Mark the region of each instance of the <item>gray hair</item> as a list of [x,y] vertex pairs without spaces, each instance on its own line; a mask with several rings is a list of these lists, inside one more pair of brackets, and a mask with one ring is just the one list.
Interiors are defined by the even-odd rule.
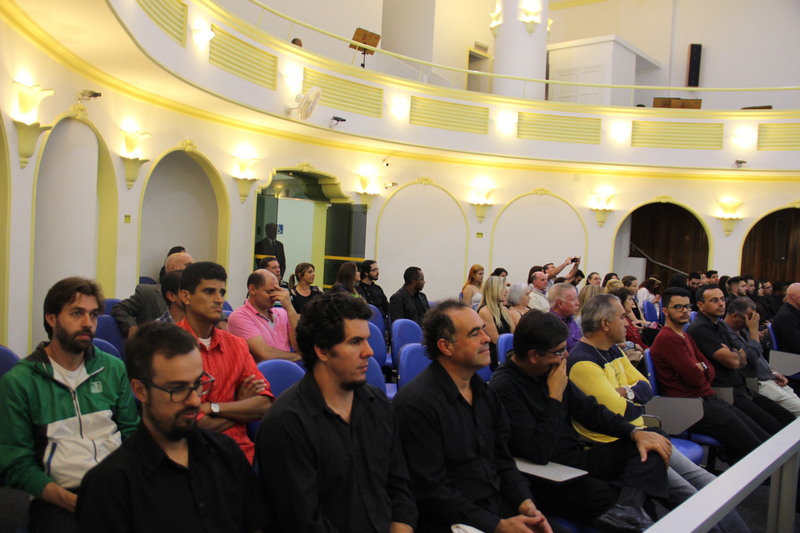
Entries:
[[748,312],[747,311],[756,309],[756,305],[750,298],[745,296],[746,297],[738,297],[733,300],[727,307],[727,315],[735,314],[744,315]]
[[569,291],[571,291],[577,295],[577,289],[573,284],[564,282],[553,285],[549,290],[547,294],[548,304],[549,302],[550,307],[553,307],[558,299],[565,299],[565,294]]
[[529,285],[521,283],[512,284],[510,288],[506,298],[506,303],[510,306],[514,306],[519,305],[523,296],[531,290]]
[[614,302],[621,302],[618,297],[611,294],[599,294],[587,301],[581,312],[581,326],[584,334],[598,331],[602,328],[600,324],[603,319],[611,320],[614,312]]

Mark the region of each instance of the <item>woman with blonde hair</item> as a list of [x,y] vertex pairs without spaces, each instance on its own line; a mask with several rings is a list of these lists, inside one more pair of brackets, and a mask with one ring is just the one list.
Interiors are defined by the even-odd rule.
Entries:
[[593,297],[598,294],[603,294],[603,289],[600,285],[594,284],[586,284],[580,291],[578,295],[579,306],[578,315],[579,315],[586,302],[587,302]]
[[484,285],[484,290],[478,311],[480,316],[486,324],[485,330],[490,339],[490,350],[491,362],[490,367],[493,371],[497,366],[497,343],[500,335],[506,333],[513,333],[515,325],[503,303],[508,293],[504,278],[496,276],[490,276]]
[[469,271],[467,280],[461,292],[461,300],[468,305],[473,306],[480,304],[482,297],[481,288],[483,283],[485,270],[483,266],[478,264],[473,264]]
[[301,262],[296,267],[294,272],[289,279],[289,290],[293,306],[295,310],[298,314],[302,314],[302,310],[307,303],[322,292],[317,286],[313,285],[315,278],[315,268],[313,264],[306,262]]

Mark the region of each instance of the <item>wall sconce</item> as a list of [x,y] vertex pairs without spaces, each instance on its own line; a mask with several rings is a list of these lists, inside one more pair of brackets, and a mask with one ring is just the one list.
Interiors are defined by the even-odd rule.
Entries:
[[482,223],[485,219],[488,208],[493,205],[490,200],[490,196],[494,190],[487,185],[474,188],[471,197],[470,203],[475,209],[476,216],[479,223]]
[[597,224],[599,228],[603,227],[607,219],[609,212],[610,214],[613,210],[610,205],[610,202],[615,193],[610,190],[602,190],[592,193],[590,204],[590,208],[594,213]]
[[196,45],[202,47],[208,44],[215,36],[215,32],[211,29],[210,25],[197,22],[193,25],[191,29],[193,39]]
[[43,132],[50,130],[52,126],[41,126],[37,119],[39,105],[43,99],[54,94],[54,89],[44,89],[38,85],[30,86],[14,81],[14,86],[17,102],[17,109],[13,115],[17,118],[13,120],[18,136],[18,151],[20,159],[20,168],[26,167],[35,151],[38,139]]
[[532,34],[542,19],[542,8],[541,1],[537,0],[527,0],[522,2],[520,9],[520,13],[519,20],[525,24],[526,29],[529,34]]
[[361,189],[358,193],[361,197],[362,203],[366,205],[368,210],[370,208],[373,199],[379,196],[379,187],[375,179],[371,179],[367,177],[361,176],[360,179]]
[[741,206],[742,202],[731,198],[724,198],[718,201],[720,208],[717,217],[722,223],[723,230],[726,236],[730,236],[737,222],[743,218],[738,213],[738,208]]
[[254,166],[260,160],[256,158],[236,158],[236,167],[233,174],[233,177],[237,184],[241,203],[245,202],[250,193],[252,186],[258,179],[255,177]]
[[490,14],[491,20],[489,28],[495,38],[500,26],[503,22],[502,17],[502,0],[497,0],[496,5],[495,11]]
[[130,190],[138,179],[139,171],[143,164],[150,160],[145,158],[140,158],[141,152],[141,145],[144,139],[151,137],[150,133],[137,131],[129,131],[129,129],[123,129],[124,144],[123,155],[120,156],[123,161],[127,188]]

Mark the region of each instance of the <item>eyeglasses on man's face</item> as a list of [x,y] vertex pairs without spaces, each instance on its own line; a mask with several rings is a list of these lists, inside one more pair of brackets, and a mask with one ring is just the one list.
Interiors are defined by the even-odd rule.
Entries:
[[200,378],[192,385],[182,386],[169,389],[161,386],[149,380],[140,379],[146,386],[155,388],[169,394],[171,402],[176,403],[185,403],[190,397],[193,391],[197,393],[200,398],[208,393],[215,380],[211,375],[204,371]]
[[676,305],[668,306],[669,309],[672,309],[679,312],[686,310],[691,310],[691,304],[674,304]]

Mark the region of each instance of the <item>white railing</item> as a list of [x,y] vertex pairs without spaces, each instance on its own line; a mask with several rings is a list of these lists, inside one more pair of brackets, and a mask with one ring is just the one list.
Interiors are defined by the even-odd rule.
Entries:
[[713,482],[675,509],[649,529],[647,533],[705,533],[762,483],[768,476],[772,475],[767,516],[767,533],[791,533],[795,531],[795,506],[797,490],[798,458],[800,451],[800,420],[796,420],[722,474]]

